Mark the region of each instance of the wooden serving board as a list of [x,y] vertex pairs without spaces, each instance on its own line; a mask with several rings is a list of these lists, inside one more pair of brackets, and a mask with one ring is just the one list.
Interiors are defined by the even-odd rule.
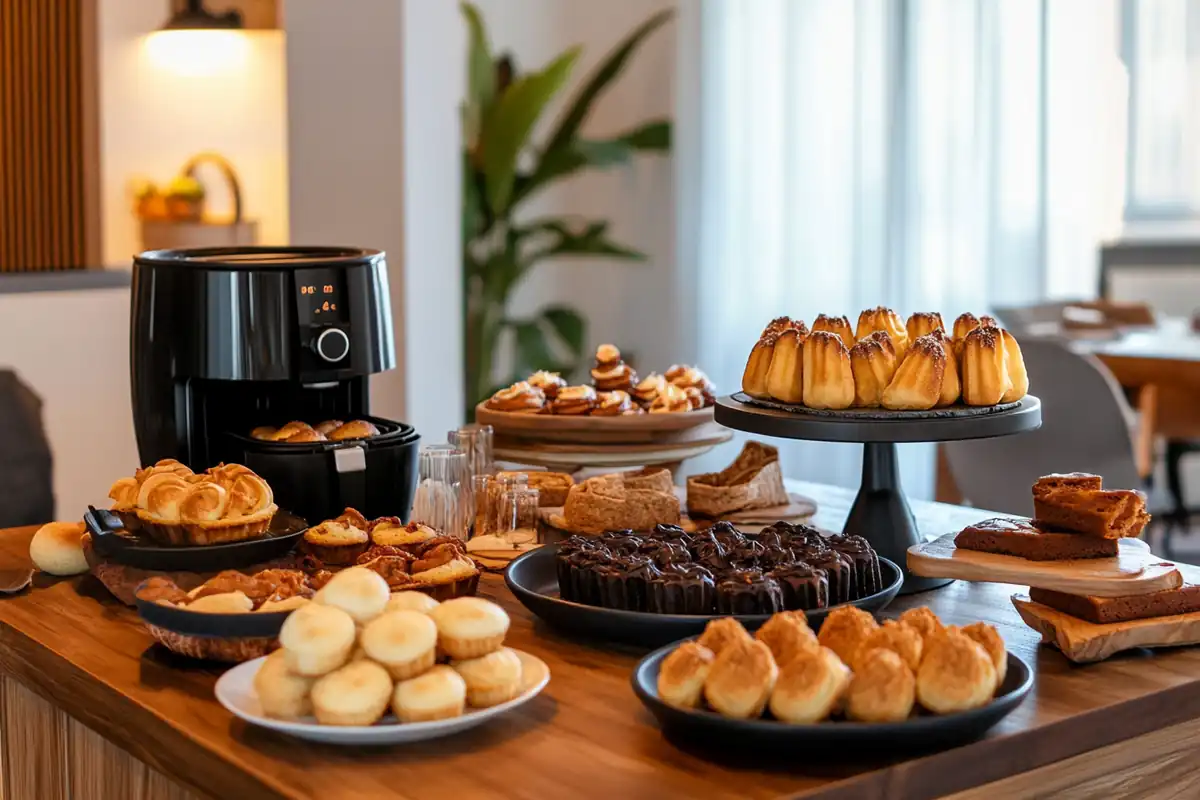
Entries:
[[[738,525],[754,526],[759,525],[769,525],[778,521],[794,523],[801,522],[811,518],[818,510],[815,501],[797,494],[789,493],[789,504],[729,513],[722,516],[718,519]],[[686,495],[684,500],[686,504]]]
[[683,412],[616,416],[526,414],[498,411],[488,408],[485,401],[476,406],[474,419],[477,423],[491,425],[498,437],[536,442],[554,442],[578,444],[642,444],[680,441],[685,431],[714,422],[714,413],[712,407]]
[[955,534],[947,534],[937,539],[910,547],[907,556],[908,570],[923,577],[956,579],[970,581],[1018,584],[1079,595],[1114,597],[1144,594],[1177,588],[1182,584],[1182,576],[1174,564],[1151,554],[1147,548],[1130,540],[1120,541],[1118,557],[1038,562],[1011,556],[955,548]]
[[1013,604],[1026,624],[1041,634],[1043,642],[1055,645],[1071,662],[1086,663],[1103,660],[1119,652],[1131,649],[1165,647],[1200,644],[1200,612],[1106,624],[1097,624],[1076,618],[1031,600],[1028,596],[1019,594],[1012,597]]

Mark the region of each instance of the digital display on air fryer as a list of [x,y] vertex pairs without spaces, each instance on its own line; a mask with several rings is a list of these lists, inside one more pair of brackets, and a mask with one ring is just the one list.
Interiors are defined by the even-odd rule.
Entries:
[[299,294],[298,303],[302,321],[313,323],[343,321],[347,318],[344,306],[344,293],[338,279],[331,275],[318,276],[314,275],[302,276],[298,275],[297,290]]

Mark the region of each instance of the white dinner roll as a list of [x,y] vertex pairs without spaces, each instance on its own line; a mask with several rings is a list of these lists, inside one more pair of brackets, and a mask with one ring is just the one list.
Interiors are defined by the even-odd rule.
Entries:
[[30,544],[30,556],[34,564],[39,570],[53,575],[64,576],[80,574],[88,571],[89,567],[84,555],[81,539],[85,529],[83,522],[52,522],[41,527],[34,535]]
[[314,598],[316,603],[331,606],[345,611],[358,623],[364,623],[379,615],[390,600],[390,588],[384,578],[372,570],[362,567],[351,567],[336,574],[317,593]]

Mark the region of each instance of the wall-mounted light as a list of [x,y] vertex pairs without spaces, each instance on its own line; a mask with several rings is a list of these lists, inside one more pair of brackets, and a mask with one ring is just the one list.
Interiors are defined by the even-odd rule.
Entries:
[[156,67],[183,76],[208,76],[237,71],[247,60],[248,44],[243,34],[243,20],[239,11],[233,10],[218,14],[205,9],[203,0],[188,0],[185,6],[173,14],[169,20],[146,40],[147,56]]

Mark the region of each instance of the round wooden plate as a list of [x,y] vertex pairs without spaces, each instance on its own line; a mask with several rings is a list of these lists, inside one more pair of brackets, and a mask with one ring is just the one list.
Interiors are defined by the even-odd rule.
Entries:
[[644,443],[669,440],[679,433],[713,421],[713,407],[684,412],[614,416],[527,414],[497,411],[486,407],[486,401],[476,406],[475,419],[477,423],[491,425],[497,435],[528,440],[585,443]]

